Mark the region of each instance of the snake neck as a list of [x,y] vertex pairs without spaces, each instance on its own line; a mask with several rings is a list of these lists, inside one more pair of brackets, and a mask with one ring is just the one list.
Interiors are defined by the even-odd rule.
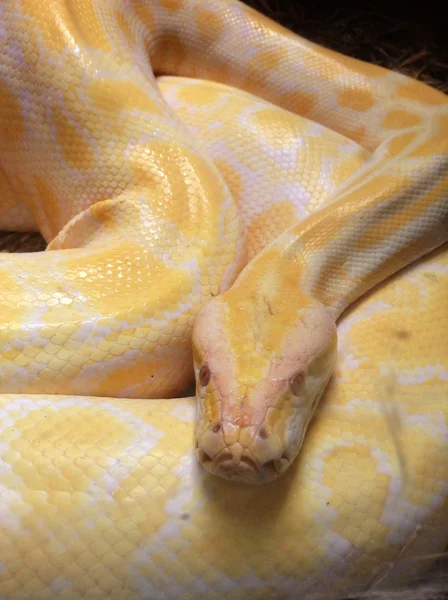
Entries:
[[[278,290],[282,290],[283,311],[301,302],[309,305],[310,298],[328,308],[335,320],[356,300],[394,274],[448,241],[447,165],[442,164],[440,169],[435,168],[428,176],[427,193],[411,196],[416,187],[423,190],[421,181],[408,189],[405,195],[398,193],[398,184],[392,180],[390,186],[385,186],[383,192],[374,196],[366,191],[365,200],[352,202],[347,192],[337,201],[284,232],[261,252],[241,273],[234,285],[244,297],[262,297],[266,306],[279,304]],[[394,194],[394,182],[397,190]]]

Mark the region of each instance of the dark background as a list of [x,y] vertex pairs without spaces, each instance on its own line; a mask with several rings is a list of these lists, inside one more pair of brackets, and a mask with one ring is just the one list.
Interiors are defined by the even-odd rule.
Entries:
[[448,94],[448,20],[445,15],[448,10],[447,0],[433,1],[396,0],[373,2],[369,0],[347,1],[339,0],[243,0],[247,3],[306,38],[340,52],[402,72],[422,80]]

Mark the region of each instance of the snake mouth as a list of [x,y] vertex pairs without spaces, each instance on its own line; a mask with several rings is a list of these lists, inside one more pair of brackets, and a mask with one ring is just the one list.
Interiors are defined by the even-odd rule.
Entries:
[[199,452],[199,458],[202,465],[207,471],[223,479],[242,483],[259,484],[270,482],[278,477],[285,471],[288,466],[290,461],[284,455],[280,458],[275,460],[270,460],[263,464],[259,464],[256,460],[247,455],[243,454],[237,457],[229,450],[225,449],[213,458],[201,449]]
[[221,453],[215,461],[215,468],[225,472],[228,471],[230,472],[236,469],[244,471],[251,471],[255,473],[259,473],[259,467],[255,461],[249,457],[243,455],[237,461],[228,450]]
[[209,472],[222,478],[227,480],[249,482],[256,482],[260,477],[260,467],[257,462],[247,455],[243,455],[236,457],[230,450],[226,449],[213,458],[201,449],[198,453],[199,460],[203,467]]

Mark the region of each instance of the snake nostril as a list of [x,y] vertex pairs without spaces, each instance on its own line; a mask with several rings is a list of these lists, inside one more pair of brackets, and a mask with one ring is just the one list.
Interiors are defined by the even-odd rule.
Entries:
[[212,462],[212,457],[203,450],[201,448],[199,451],[199,459],[201,463],[206,464]]
[[212,428],[212,431],[215,433],[219,433],[219,432],[221,429],[221,425],[220,423],[216,423]]
[[261,427],[258,434],[261,439],[266,440],[268,437],[268,433],[265,427]]
[[211,372],[209,368],[205,363],[204,365],[202,365],[199,371],[198,380],[199,378],[200,385],[204,387],[207,386],[210,380],[211,376]]

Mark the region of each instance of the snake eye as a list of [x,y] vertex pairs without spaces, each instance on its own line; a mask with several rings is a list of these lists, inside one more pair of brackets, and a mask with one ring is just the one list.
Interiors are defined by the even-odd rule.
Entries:
[[300,371],[294,375],[290,380],[289,385],[290,383],[290,388],[292,392],[296,396],[300,394],[301,390],[303,389],[303,385],[305,380],[305,374],[301,371]]
[[201,386],[207,386],[209,382],[211,377],[211,373],[209,368],[206,364],[202,365],[199,371],[199,375],[198,379]]

